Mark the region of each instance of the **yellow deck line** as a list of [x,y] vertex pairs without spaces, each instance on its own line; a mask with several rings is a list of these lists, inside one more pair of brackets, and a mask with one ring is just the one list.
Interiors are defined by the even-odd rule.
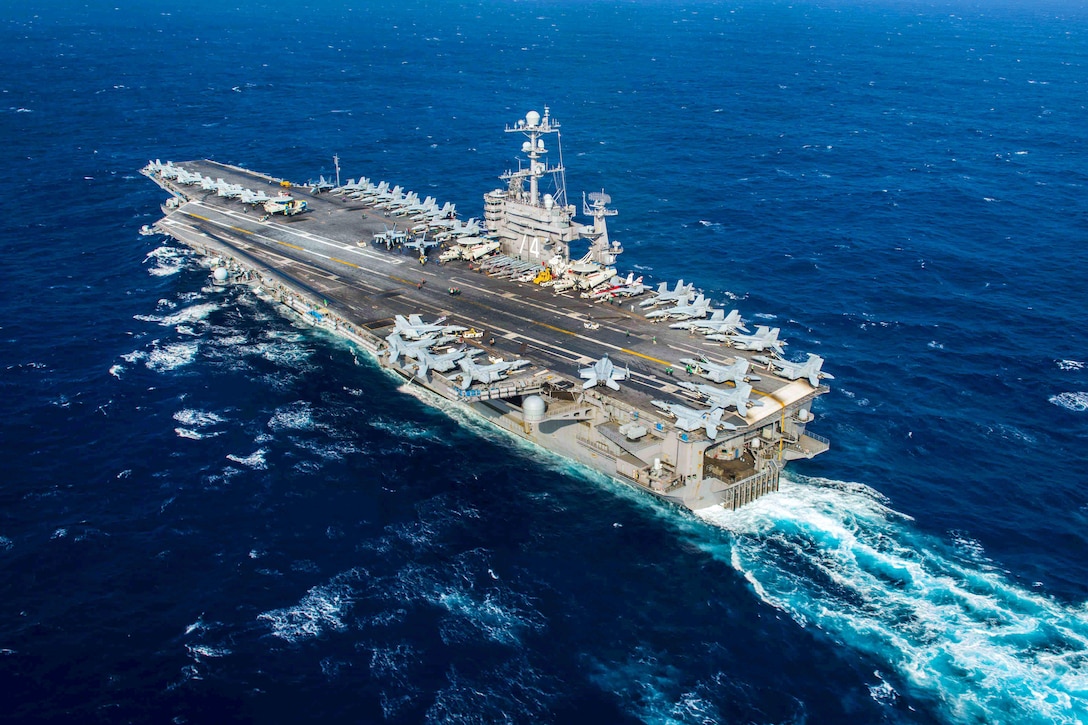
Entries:
[[358,269],[360,268],[359,265],[337,258],[333,257],[329,257],[330,260],[344,265]]
[[279,244],[298,250],[302,251],[306,251],[303,247],[290,243],[278,240],[274,240]]
[[553,326],[549,324],[537,321],[533,321],[533,323],[539,326],[558,332],[569,335],[575,335],[575,333],[558,327]]
[[255,234],[254,233],[254,232],[235,226],[231,226],[230,229],[249,235]]
[[625,348],[621,348],[621,352],[627,353],[647,360],[668,366],[673,365],[667,361],[657,358],[632,350]]

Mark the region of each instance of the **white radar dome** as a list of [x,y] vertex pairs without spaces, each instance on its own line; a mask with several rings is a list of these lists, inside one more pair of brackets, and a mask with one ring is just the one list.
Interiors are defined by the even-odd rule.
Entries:
[[525,141],[522,146],[522,153],[530,153],[533,149],[531,142]]
[[538,125],[541,117],[539,113],[535,111],[531,111],[526,114],[525,122],[529,126],[534,126]]
[[522,407],[524,419],[527,421],[539,421],[544,415],[546,408],[546,403],[539,395],[531,395],[524,399]]
[[544,205],[546,209],[552,209],[554,205],[554,197],[550,194],[545,194],[544,199]]
[[217,267],[213,273],[213,278],[218,282],[226,282],[229,276],[229,273],[226,267]]

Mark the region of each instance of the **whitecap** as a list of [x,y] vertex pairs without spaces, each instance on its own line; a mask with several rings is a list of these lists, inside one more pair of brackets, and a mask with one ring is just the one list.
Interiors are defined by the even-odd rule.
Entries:
[[297,605],[261,613],[256,619],[268,622],[273,635],[289,642],[296,642],[318,636],[329,631],[344,631],[347,627],[345,619],[355,600],[351,583],[365,575],[365,571],[352,569],[336,577],[327,584],[311,588]]
[[247,456],[240,456],[233,454],[228,454],[226,458],[232,461],[246,466],[255,470],[266,470],[268,467],[265,457],[267,453],[266,449],[261,448]]
[[1080,391],[1078,392],[1064,392],[1056,395],[1050,396],[1048,400],[1053,404],[1071,411],[1078,412],[1083,412],[1088,411],[1088,391]]
[[224,647],[213,647],[208,645],[200,644],[193,645],[185,644],[186,648],[193,659],[198,661],[203,658],[218,658],[231,654],[231,650]]
[[167,372],[189,364],[195,357],[199,346],[197,342],[180,342],[166,345],[161,347],[157,345],[147,354],[146,367],[156,372]]
[[310,403],[303,401],[297,401],[288,405],[276,409],[267,424],[273,431],[288,430],[311,430],[316,427],[312,415],[312,409]]
[[1084,369],[1085,363],[1081,361],[1068,360],[1055,361],[1059,369],[1065,371],[1072,371]]
[[0,551],[7,551],[11,550],[14,546],[14,542],[8,537],[4,536],[0,536]]
[[191,409],[183,409],[173,413],[173,419],[178,422],[187,425],[199,427],[207,427],[221,423],[225,420],[220,416],[210,412]]
[[124,367],[118,364],[115,364],[109,368],[109,373],[116,378],[120,379],[120,373],[124,371]]
[[205,320],[210,313],[220,308],[218,304],[208,302],[183,309],[171,315],[160,318],[159,325],[173,327],[181,325]]

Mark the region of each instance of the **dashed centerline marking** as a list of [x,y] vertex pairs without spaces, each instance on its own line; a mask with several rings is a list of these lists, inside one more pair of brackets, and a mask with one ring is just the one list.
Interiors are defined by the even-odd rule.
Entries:
[[360,266],[351,262],[346,261],[333,257],[329,257],[330,261],[336,262],[353,268],[360,269]]

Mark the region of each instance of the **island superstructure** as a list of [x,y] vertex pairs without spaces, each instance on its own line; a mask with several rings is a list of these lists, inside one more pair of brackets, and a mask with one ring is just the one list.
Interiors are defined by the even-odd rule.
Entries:
[[[530,113],[505,131],[522,136],[523,165],[500,176],[507,186],[484,194],[484,222],[458,220],[454,206],[364,178],[339,185],[321,180],[303,185],[206,160],[175,163],[150,162],[142,172],[171,194],[153,231],[166,234],[212,259],[216,281],[247,283],[274,304],[357,344],[387,370],[505,431],[642,490],[695,510],[714,505],[735,508],[778,489],[781,467],[790,460],[812,457],[828,449],[828,440],[808,431],[814,399],[828,390],[819,355],[795,362],[784,358],[777,328],[760,327],[750,334],[737,310],[718,309],[690,284],[647,283],[615,268],[623,246],[608,237],[609,197],[602,191],[583,197],[583,224],[566,198],[563,162],[548,163],[550,137],[560,128],[547,110]],[[575,259],[570,251],[575,243],[584,243],[586,252]]]

